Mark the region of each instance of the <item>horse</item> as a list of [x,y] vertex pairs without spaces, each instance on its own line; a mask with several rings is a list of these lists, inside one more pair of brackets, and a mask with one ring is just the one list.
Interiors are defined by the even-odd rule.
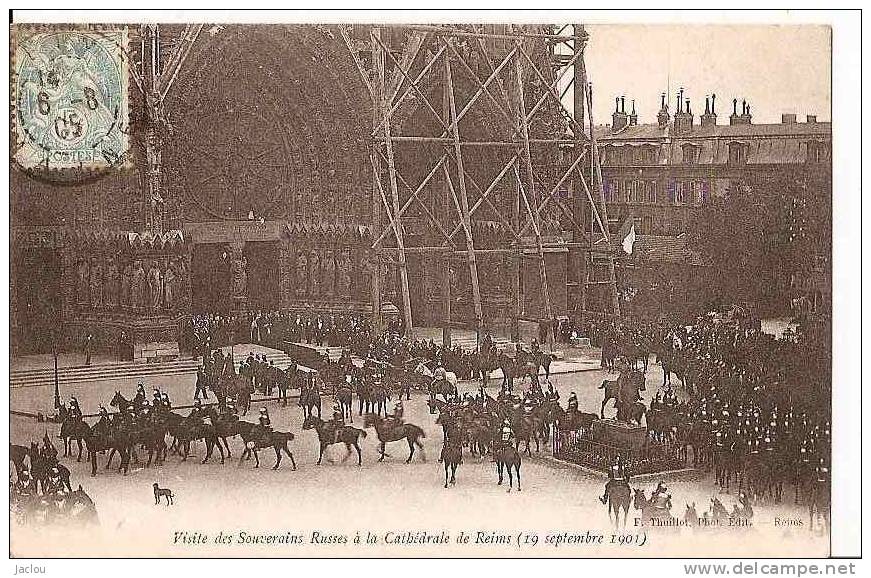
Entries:
[[221,463],[225,464],[225,459],[223,447],[218,441],[216,429],[210,417],[206,416],[205,418],[199,418],[191,417],[183,418],[175,429],[174,434],[177,441],[183,449],[182,458],[182,462],[186,461],[190,454],[190,446],[191,442],[201,439],[205,441],[207,450],[205,455],[201,462],[204,465],[210,458],[216,445],[221,455]]
[[634,499],[633,504],[636,509],[642,511],[642,522],[648,522],[654,519],[663,520],[672,518],[670,513],[671,505],[671,498],[669,495],[666,502],[663,507],[659,507],[654,504],[652,499],[648,500],[643,489],[634,489]]
[[385,417],[387,414],[387,403],[390,399],[389,390],[382,384],[376,384],[369,388],[369,401],[371,404],[371,409],[379,416],[383,410]]
[[9,452],[9,459],[12,461],[16,471],[16,475],[20,477],[22,471],[28,470],[24,462],[28,455],[28,447],[10,443]]
[[605,406],[609,400],[614,399],[616,403],[633,403],[641,399],[640,391],[646,391],[644,375],[639,372],[633,371],[627,374],[621,374],[618,380],[604,380],[598,388],[604,390],[603,400],[601,404],[600,417],[604,420],[604,410]]
[[541,426],[543,422],[540,418],[529,415],[515,415],[512,421],[512,428],[516,433],[515,446],[519,451],[519,446],[521,442],[525,442],[525,447],[524,452],[531,457],[530,442],[534,441],[536,445],[536,453],[540,452],[540,437]]
[[753,518],[754,512],[749,498],[743,491],[739,496],[738,501],[740,503],[733,506],[733,511],[730,516],[730,519],[735,520],[749,520]]
[[58,437],[64,441],[64,457],[71,455],[71,444],[74,439],[77,443],[78,447],[77,463],[81,461],[83,449],[83,441],[90,431],[90,427],[81,419],[73,419],[68,417],[62,421]]
[[713,448],[713,459],[716,482],[720,487],[720,491],[730,492],[731,479],[735,475],[742,460],[743,456],[739,456],[736,448],[737,442],[733,442],[727,445],[723,443],[715,444]]
[[99,525],[99,520],[95,504],[88,494],[83,490],[80,483],[77,489],[69,493],[65,498],[64,510],[66,510],[68,519],[81,524],[92,525]]
[[652,438],[661,442],[670,441],[674,440],[678,422],[678,417],[674,409],[668,406],[659,405],[655,408],[651,407],[646,413],[648,430]]
[[[85,443],[91,463],[91,475],[96,477],[97,466],[96,464],[97,454],[109,450],[113,450],[119,453],[120,459],[119,472],[128,473],[129,468],[131,445],[129,437],[129,432],[119,427],[115,427],[110,431],[100,431],[96,423],[85,439]],[[106,467],[108,469],[112,459],[108,459]]]
[[62,485],[72,492],[70,481],[70,473],[69,469],[57,462],[56,458],[52,458],[40,451],[37,443],[31,442],[28,452],[28,456],[31,463],[30,472],[37,485],[37,489],[41,488],[43,493],[46,493],[46,485],[48,482],[52,468],[57,468]]
[[616,419],[621,422],[640,424],[642,419],[647,413],[647,407],[640,401],[628,403],[622,403],[618,402]]
[[509,478],[509,487],[508,492],[510,493],[513,487],[513,478],[512,467],[517,476],[517,491],[521,492],[521,455],[513,445],[505,444],[495,451],[494,456],[497,466],[498,481],[497,485],[503,484],[503,470],[507,469],[507,473]]
[[630,509],[631,499],[631,490],[628,483],[613,483],[607,484],[606,497],[606,503],[608,508],[609,522],[611,518],[613,512],[615,529],[619,529],[619,515],[622,508],[623,511],[623,527],[626,528],[626,520]]
[[458,467],[462,462],[462,445],[458,443],[446,443],[443,448],[441,457],[444,465],[445,480],[444,488],[448,488],[450,482],[450,485],[456,485],[456,480],[455,475]]
[[624,358],[633,370],[637,370],[639,361],[643,362],[643,372],[646,373],[648,366],[648,361],[651,348],[639,343],[626,343],[618,346],[618,355]]
[[522,360],[523,353],[519,354],[517,359],[513,359],[504,353],[500,353],[497,359],[499,367],[503,374],[503,380],[502,385],[507,387],[513,389],[514,379],[520,378],[522,384],[526,377],[529,376],[531,381],[537,380],[538,372],[538,366],[532,362]]
[[362,458],[361,449],[359,445],[359,439],[367,436],[367,431],[350,426],[345,426],[341,428],[337,432],[328,425],[328,423],[310,414],[304,421],[301,429],[306,430],[314,429],[318,436],[320,446],[317,464],[321,464],[324,452],[327,447],[335,443],[341,442],[345,444],[347,452],[345,459],[349,456],[352,445],[355,448],[358,455],[358,466],[362,465]]
[[348,385],[340,385],[336,390],[335,397],[340,407],[343,419],[346,417],[353,423],[352,401],[352,388]]
[[692,505],[686,503],[686,511],[684,515],[684,521],[686,526],[690,527],[694,527],[698,525],[699,521],[699,517],[696,508],[695,502],[693,502]]
[[404,423],[392,426],[386,423],[388,421],[376,413],[367,413],[365,417],[364,427],[375,427],[376,433],[380,442],[380,457],[378,461],[381,462],[387,454],[385,452],[386,443],[405,439],[409,448],[409,455],[405,463],[410,463],[413,457],[415,450],[415,446],[419,448],[423,454],[424,449],[420,439],[425,438],[425,433],[420,427],[410,423]]
[[[150,453],[145,467],[150,467],[153,460],[158,464],[165,460],[167,449],[165,438],[167,431],[165,424],[161,423],[151,423],[135,428],[131,436],[131,442],[132,446],[141,445]],[[158,459],[154,460],[155,452]]]
[[120,392],[121,391],[116,390],[113,396],[110,401],[110,406],[118,409],[120,413],[124,413],[133,405],[132,401],[126,399]]
[[318,418],[320,418],[322,413],[322,406],[321,397],[317,387],[315,386],[311,386],[301,390],[298,402],[303,411],[303,417],[304,419],[312,415],[315,407],[318,411]]
[[458,395],[458,389],[455,380],[453,383],[446,378],[444,379],[439,379],[433,380],[429,386],[429,391],[430,399],[435,400],[438,395],[441,395],[446,401]]
[[821,516],[824,524],[820,529],[822,531],[828,530],[830,526],[831,490],[829,485],[826,481],[816,480],[811,481],[808,497],[808,511],[810,520],[809,529],[812,533],[814,529],[814,521],[817,516]]
[[251,402],[251,394],[255,391],[252,381],[246,376],[233,373],[232,374],[222,375],[216,380],[216,384],[213,390],[216,396],[220,399],[232,399],[239,410],[241,415],[245,415],[249,411]]
[[593,422],[599,419],[599,414],[576,411],[569,412],[564,410],[558,405],[553,409],[553,418],[555,423],[560,431],[578,431],[582,433],[586,432],[590,430]]
[[290,432],[272,431],[266,432],[266,436],[258,434],[255,430],[255,424],[244,421],[237,422],[238,432],[241,436],[245,444],[246,449],[240,457],[240,463],[253,452],[255,459],[255,468],[259,468],[259,456],[257,450],[272,447],[276,456],[276,462],[272,469],[277,470],[281,463],[283,451],[291,461],[293,472],[297,469],[294,457],[287,444],[295,438],[294,434]]
[[545,378],[549,380],[551,362],[558,358],[553,354],[544,352],[532,353],[521,351],[518,355],[518,361],[521,365],[530,364],[534,366],[536,377],[540,368],[545,369]]
[[711,498],[711,518],[716,522],[720,522],[725,521],[728,517],[728,513],[725,507],[719,499],[715,498]]

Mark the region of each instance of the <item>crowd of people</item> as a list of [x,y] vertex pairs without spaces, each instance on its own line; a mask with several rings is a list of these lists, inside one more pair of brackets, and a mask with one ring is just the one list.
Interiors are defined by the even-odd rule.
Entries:
[[[664,420],[668,428],[661,432],[666,440],[692,445],[697,462],[709,458],[717,470],[718,482],[727,486],[733,478],[743,478],[758,493],[774,492],[777,500],[784,481],[799,485],[809,482],[828,482],[831,454],[831,357],[824,328],[809,326],[777,337],[763,332],[754,324],[724,323],[704,317],[691,324],[614,324],[602,329],[602,347],[620,349],[622,343],[644,344],[663,366],[663,390],[650,401],[650,408],[661,415],[670,413],[674,419]],[[672,373],[681,379],[681,394],[677,395],[671,381]],[[653,421],[649,412],[646,420],[650,429]]]

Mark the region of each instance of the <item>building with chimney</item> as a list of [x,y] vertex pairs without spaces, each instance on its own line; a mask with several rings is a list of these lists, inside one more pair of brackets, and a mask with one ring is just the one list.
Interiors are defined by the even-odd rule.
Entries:
[[[686,280],[700,278],[697,268],[713,266],[686,244],[691,222],[714,196],[724,197],[737,186],[753,186],[789,177],[820,188],[820,194],[831,195],[831,122],[818,122],[813,114],[800,121],[795,114],[783,114],[781,123],[754,124],[750,102],[733,97],[727,122],[718,122],[717,95],[705,96],[703,114],[695,115],[694,105],[681,88],[670,105],[664,92],[655,122],[639,124],[632,99],[632,114],[625,113],[625,96],[618,97],[610,126],[599,127],[597,137],[600,154],[603,185],[610,227],[613,233],[628,230],[627,220],[634,224],[636,237],[632,256],[620,250],[621,239],[613,239],[622,272],[634,269],[638,272],[640,264],[675,274],[675,266],[682,264]],[[831,289],[830,260],[828,254],[819,256],[817,272],[793,279],[794,296],[805,296],[811,307],[822,310],[830,301]]]

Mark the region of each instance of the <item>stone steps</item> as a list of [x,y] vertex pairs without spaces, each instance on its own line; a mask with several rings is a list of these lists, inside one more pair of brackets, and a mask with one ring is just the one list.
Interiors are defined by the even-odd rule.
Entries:
[[[120,379],[132,379],[157,375],[182,375],[195,373],[202,362],[193,358],[155,363],[144,363],[123,362],[59,368],[58,373],[59,384]],[[14,370],[10,372],[10,387],[14,388],[46,386],[54,384],[54,368],[44,368],[42,369]],[[277,352],[267,357],[282,369],[287,369],[292,358],[283,353]],[[235,360],[237,368],[244,358],[237,356]]]

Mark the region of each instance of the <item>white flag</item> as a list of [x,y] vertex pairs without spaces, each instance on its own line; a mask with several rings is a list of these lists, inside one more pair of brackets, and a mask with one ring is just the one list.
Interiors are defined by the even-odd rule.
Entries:
[[622,247],[624,251],[627,255],[631,255],[633,251],[634,244],[636,239],[636,235],[634,223],[631,226],[629,231],[622,241]]

